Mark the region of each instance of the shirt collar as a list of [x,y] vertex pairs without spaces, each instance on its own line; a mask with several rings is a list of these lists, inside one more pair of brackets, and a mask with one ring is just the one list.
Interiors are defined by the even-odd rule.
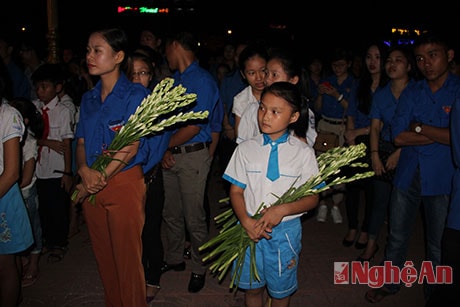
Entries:
[[264,133],[263,136],[263,141],[264,139],[263,145],[271,144],[272,143],[280,144],[286,142],[289,136],[289,134],[287,130],[283,135],[276,140],[272,140],[268,135]]

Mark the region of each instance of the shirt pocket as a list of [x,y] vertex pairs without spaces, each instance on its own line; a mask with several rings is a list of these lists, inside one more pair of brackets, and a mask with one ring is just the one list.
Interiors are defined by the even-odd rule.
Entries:
[[296,186],[303,183],[304,182],[298,182],[298,181],[301,176],[301,169],[299,168],[285,167],[281,167],[280,170],[280,178],[278,179],[280,186],[285,187],[286,191],[295,181],[297,183]]
[[248,163],[246,166],[246,171],[247,181],[248,179],[247,185],[252,186],[256,186],[259,184],[261,184],[262,176],[264,176],[265,172],[264,167],[268,167],[266,165],[264,166],[260,163]]

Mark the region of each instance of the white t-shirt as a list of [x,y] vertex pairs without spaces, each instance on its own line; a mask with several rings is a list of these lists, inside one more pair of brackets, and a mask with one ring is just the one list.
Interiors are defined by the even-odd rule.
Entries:
[[[24,165],[25,162],[33,158],[36,161],[38,154],[38,150],[37,141],[33,136],[30,131],[29,131],[24,143],[24,145],[22,148],[23,159],[22,164]],[[34,173],[30,184],[22,188],[21,189],[23,195],[25,198],[27,194],[29,189],[33,186],[37,179],[34,170]]]
[[[57,96],[46,105],[49,109],[48,112],[50,127],[48,139],[61,141],[65,139],[74,139],[74,132],[72,128],[73,121],[68,107],[58,102]],[[64,174],[54,172],[55,170],[64,171],[65,167],[64,155],[53,150],[48,147],[44,146],[39,154],[40,158],[37,162],[36,169],[36,176],[41,179],[58,178],[62,177]],[[45,105],[41,100],[33,100],[34,104],[41,113]]]
[[64,95],[64,96],[60,98],[59,103],[60,103],[67,107],[71,113],[72,124],[72,128],[74,132],[75,130],[75,126],[77,122],[77,117],[76,119],[77,113],[77,109],[74,103],[73,104],[73,99],[67,94]]
[[245,88],[237,94],[235,96],[233,99],[232,113],[241,118],[243,113],[248,105],[252,102],[254,102],[258,103],[258,101],[252,92],[251,86],[248,86]]

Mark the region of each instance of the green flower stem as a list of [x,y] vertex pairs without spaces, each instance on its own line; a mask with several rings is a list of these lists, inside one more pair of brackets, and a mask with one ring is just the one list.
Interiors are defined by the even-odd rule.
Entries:
[[[209,250],[202,259],[204,263],[211,260],[215,261],[208,267],[212,273],[216,275],[221,282],[232,264],[235,263],[235,268],[231,277],[230,288],[237,287],[240,279],[246,251],[249,247],[250,253],[250,281],[260,280],[256,265],[255,252],[256,243],[250,239],[234,213],[232,207],[216,216],[214,219],[218,227],[222,228],[217,236],[215,236],[199,247],[199,251]],[[347,166],[355,168],[360,167],[368,167],[367,163],[352,162],[366,154],[366,146],[362,144],[345,147],[334,148],[322,154],[317,157],[319,172],[317,175],[310,178],[304,183],[298,187],[294,187],[295,182],[283,195],[279,196],[272,194],[278,199],[270,206],[293,202],[303,197],[320,193],[327,190],[336,185],[370,177],[374,175],[374,171],[357,172],[349,177],[343,176],[339,176],[342,167]],[[266,206],[262,202],[253,218],[257,219],[261,218],[259,212]],[[226,198],[220,201],[222,202],[230,200]]]
[[[140,138],[145,137],[163,130],[167,127],[174,125],[178,123],[187,121],[208,118],[209,111],[189,112],[185,113],[181,112],[163,119],[159,122],[156,120],[161,116],[166,115],[174,111],[178,108],[184,107],[190,104],[196,100],[196,94],[192,93],[185,93],[187,89],[180,85],[173,87],[174,79],[170,78],[165,78],[154,88],[149,96],[145,97],[134,113],[129,117],[127,122],[117,133],[106,151],[96,159],[91,168],[99,171],[105,174],[105,169],[109,163],[115,160],[125,164],[125,162],[113,158],[115,154],[125,147],[139,140]],[[70,199],[75,200],[78,194],[78,190],[74,190]],[[95,200],[96,194],[89,195],[89,201],[94,204]]]

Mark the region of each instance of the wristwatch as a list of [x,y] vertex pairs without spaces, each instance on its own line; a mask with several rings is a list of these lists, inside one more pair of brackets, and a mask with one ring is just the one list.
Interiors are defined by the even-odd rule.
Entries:
[[422,125],[421,123],[419,124],[416,126],[415,125],[414,131],[419,134],[422,132]]

